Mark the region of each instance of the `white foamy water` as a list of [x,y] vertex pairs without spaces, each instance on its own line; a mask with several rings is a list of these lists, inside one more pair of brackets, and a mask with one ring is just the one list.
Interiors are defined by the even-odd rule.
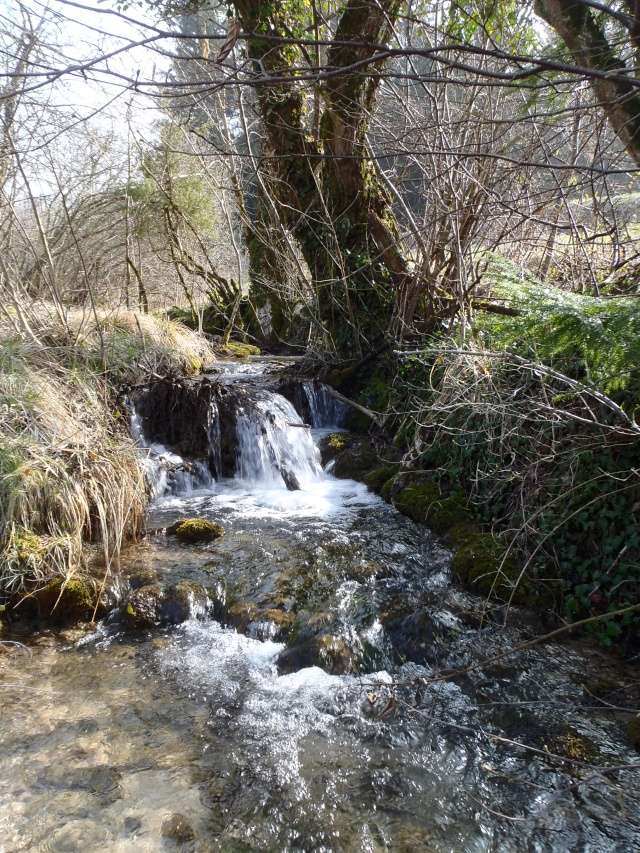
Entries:
[[290,402],[280,395],[263,391],[257,398],[246,402],[237,410],[236,427],[238,445],[236,459],[236,477],[245,482],[255,484],[269,484],[294,490],[315,482],[322,477],[319,454],[308,429]]
[[291,674],[278,676],[275,661],[285,645],[268,640],[261,641],[238,633],[215,622],[205,623],[192,621],[182,626],[173,639],[169,648],[160,653],[160,665],[165,674],[171,674],[194,695],[210,703],[215,716],[225,721],[229,737],[235,739],[239,733],[246,744],[260,743],[260,761],[254,764],[253,770],[282,786],[299,786],[298,794],[303,795],[304,783],[301,777],[300,742],[309,735],[328,737],[335,720],[331,698],[354,680],[347,677],[331,675],[318,667],[308,667]]

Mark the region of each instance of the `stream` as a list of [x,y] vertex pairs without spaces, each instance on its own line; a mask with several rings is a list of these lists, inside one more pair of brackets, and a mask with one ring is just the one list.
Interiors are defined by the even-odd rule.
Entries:
[[[265,362],[223,365],[218,381],[251,391],[236,411],[235,475],[223,477],[219,416],[211,409],[209,462],[182,468],[179,454],[145,438],[139,418],[132,426],[145,451],[155,494],[146,524],[151,533],[122,557],[125,574],[152,572],[163,584],[186,580],[201,584],[235,613],[235,623],[210,610],[177,625],[135,631],[114,613],[92,629],[45,630],[0,654],[0,851],[447,851],[627,851],[640,849],[640,771],[609,768],[639,763],[613,702],[599,702],[585,685],[607,676],[607,660],[576,644],[543,644],[452,679],[429,682],[435,673],[468,667],[536,634],[525,613],[508,627],[483,616],[483,602],[453,584],[449,568],[451,554],[436,538],[355,481],[337,479],[321,466],[317,442],[340,427],[341,409],[316,384],[305,387],[308,429],[293,403],[260,382]],[[186,546],[162,530],[187,516],[210,519],[225,527],[223,539]],[[294,621],[295,639],[284,634],[272,613]],[[167,830],[172,815],[180,831]]]

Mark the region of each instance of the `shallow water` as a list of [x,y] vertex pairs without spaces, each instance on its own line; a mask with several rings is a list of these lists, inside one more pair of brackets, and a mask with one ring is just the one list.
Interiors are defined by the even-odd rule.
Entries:
[[[526,627],[505,629],[480,616],[483,603],[452,585],[448,568],[450,555],[436,540],[358,484],[321,473],[305,477],[300,491],[289,491],[275,479],[222,481],[187,495],[157,498],[150,513],[148,528],[158,529],[182,516],[202,515],[224,524],[225,538],[209,545],[180,546],[160,532],[127,552],[127,569],[153,567],[165,580],[192,579],[209,586],[224,585],[228,595],[259,609],[294,604],[309,624],[320,625],[343,644],[357,663],[357,674],[332,674],[312,665],[279,676],[275,661],[283,647],[258,618],[243,634],[209,619],[140,635],[125,631],[118,621],[107,621],[95,631],[40,635],[23,651],[13,649],[0,656],[2,723],[0,731],[0,851],[139,851],[189,849],[201,851],[355,851],[630,850],[640,848],[639,771],[602,772],[602,768],[633,763],[639,758],[625,743],[623,718],[588,695],[581,685],[594,663],[574,648],[551,645],[535,648],[452,681],[427,683],[430,676],[492,655],[526,636]],[[181,845],[160,835],[164,817],[182,813],[193,829],[194,839]],[[400,610],[400,629],[388,615]],[[562,759],[571,750],[578,760]]]

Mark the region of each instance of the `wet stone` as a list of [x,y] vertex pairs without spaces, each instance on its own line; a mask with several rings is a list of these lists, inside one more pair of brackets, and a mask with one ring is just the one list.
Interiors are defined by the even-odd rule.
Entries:
[[127,816],[124,820],[123,826],[126,833],[130,835],[137,833],[141,829],[142,825],[142,821],[140,818],[133,816]]
[[163,838],[169,839],[178,843],[185,843],[195,840],[195,835],[194,830],[185,816],[176,813],[167,816],[163,819],[161,831]]
[[180,519],[166,529],[167,535],[174,535],[179,541],[190,544],[208,542],[213,541],[222,537],[224,533],[224,529],[221,525],[202,518]]
[[180,624],[191,618],[204,618],[210,610],[210,600],[207,592],[203,586],[195,582],[182,580],[173,585],[165,587],[159,584],[147,585],[133,591],[129,597],[123,611],[124,618],[129,627],[142,628],[151,628],[158,625],[173,625]]

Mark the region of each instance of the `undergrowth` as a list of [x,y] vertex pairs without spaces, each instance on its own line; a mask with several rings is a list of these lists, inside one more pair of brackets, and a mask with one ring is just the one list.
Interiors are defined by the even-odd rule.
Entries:
[[[522,571],[521,580],[547,586],[564,618],[571,621],[636,604],[640,599],[640,427],[634,421],[640,406],[640,307],[635,300],[591,298],[546,289],[509,268],[492,281],[492,294],[520,308],[516,316],[479,316],[467,340],[433,339],[424,350],[402,355],[388,415],[400,443],[409,448],[407,460],[418,468],[431,470],[446,488],[463,483],[477,517],[506,543],[509,558],[516,556]],[[621,640],[634,645],[640,635],[640,616],[630,613],[623,617],[594,623],[593,630],[605,646]]]

